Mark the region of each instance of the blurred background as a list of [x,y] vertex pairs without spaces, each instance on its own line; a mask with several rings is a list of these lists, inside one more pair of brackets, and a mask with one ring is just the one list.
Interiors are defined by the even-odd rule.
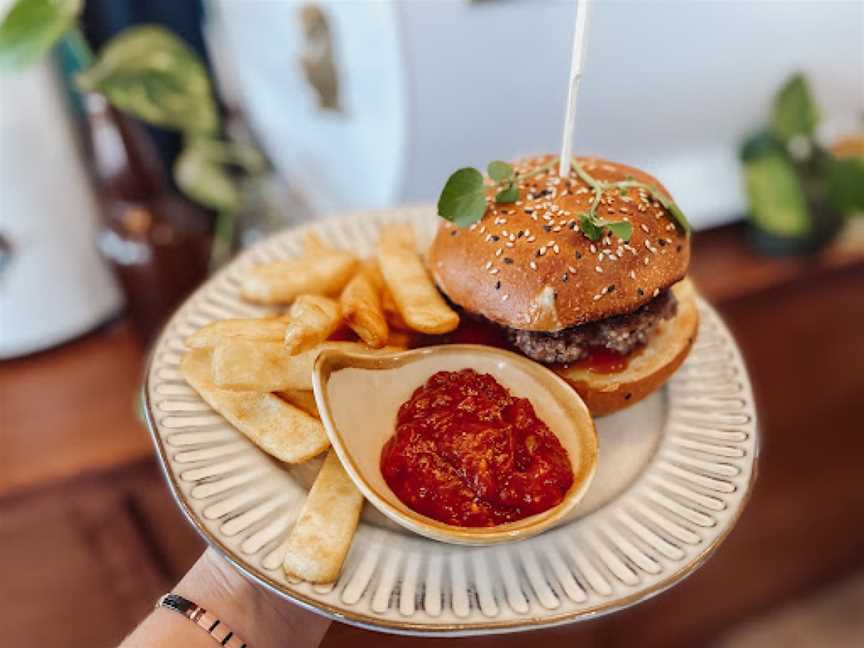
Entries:
[[[198,556],[203,545],[171,502],[135,406],[147,351],[160,326],[188,293],[240,249],[281,228],[337,213],[435,201],[448,175],[458,167],[560,148],[575,3],[537,0],[297,1],[291,0],[0,0],[0,222],[0,600],[0,631],[21,646],[115,645]],[[496,646],[542,640],[552,645],[641,646],[853,646],[864,637],[864,490],[862,486],[864,361],[864,2],[632,1],[596,1],[578,110],[574,150],[636,165],[661,178],[695,227],[692,277],[733,329],[750,368],[760,410],[763,444],[759,482],[739,526],[708,564],[678,588],[611,618],[538,633],[494,638]],[[334,624],[323,645],[404,645],[418,640],[381,636]],[[491,646],[490,639],[447,642]]]

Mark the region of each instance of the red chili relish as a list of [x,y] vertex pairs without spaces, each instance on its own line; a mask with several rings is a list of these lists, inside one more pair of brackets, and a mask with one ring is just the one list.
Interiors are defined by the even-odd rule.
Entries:
[[573,482],[573,473],[567,453],[557,438],[537,416],[529,400],[514,397],[490,375],[464,369],[457,372],[437,372],[399,408],[395,435],[384,445],[381,457],[381,469],[385,480],[400,500],[413,510],[444,523],[466,527],[486,527],[514,521],[548,510],[560,503]]

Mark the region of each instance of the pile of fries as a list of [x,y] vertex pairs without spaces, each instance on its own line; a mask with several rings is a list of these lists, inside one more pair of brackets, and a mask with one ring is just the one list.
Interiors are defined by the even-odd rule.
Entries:
[[[349,549],[364,501],[331,449],[312,395],[312,366],[321,349],[346,346],[390,351],[407,348],[418,334],[443,334],[453,330],[459,325],[459,315],[450,308],[437,291],[417,252],[413,232],[408,225],[389,225],[382,229],[374,260],[361,260],[349,253],[326,246],[316,235],[308,235],[303,257],[253,267],[242,280],[241,293],[247,301],[274,307],[274,314],[265,318],[220,320],[203,327],[186,339],[187,351],[180,366],[185,379],[211,407],[270,456],[289,464],[303,463],[325,452],[329,452],[288,539],[284,567],[287,574],[315,583],[335,582]],[[334,341],[330,339],[347,325],[360,341]]]

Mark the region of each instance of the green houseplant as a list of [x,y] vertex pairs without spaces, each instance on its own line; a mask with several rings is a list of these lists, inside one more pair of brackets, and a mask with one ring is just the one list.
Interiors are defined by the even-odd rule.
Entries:
[[840,158],[822,145],[817,138],[820,112],[806,78],[800,73],[786,81],[774,97],[769,125],[749,137],[744,143],[740,152],[748,200],[752,237],[757,246],[771,254],[793,254],[813,251],[832,239],[848,218],[864,209],[864,156],[856,155]]
[[174,165],[173,174],[178,187],[191,199],[218,212],[210,265],[219,266],[230,254],[234,237],[234,224],[243,199],[243,178],[263,173],[267,165],[262,155],[249,144],[226,138],[206,67],[195,52],[168,30],[156,25],[145,25],[129,28],[113,38],[96,55],[91,51],[77,23],[84,0],[17,0],[0,23],[0,69],[7,71],[21,70],[39,60],[60,42],[71,53],[79,70],[76,81],[81,91],[101,94],[116,108],[149,124],[182,133],[184,146]]

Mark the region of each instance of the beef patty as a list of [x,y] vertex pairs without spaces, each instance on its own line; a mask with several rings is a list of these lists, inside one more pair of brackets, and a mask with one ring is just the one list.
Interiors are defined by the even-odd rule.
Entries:
[[587,356],[591,348],[603,348],[623,354],[628,354],[638,346],[646,343],[662,320],[673,318],[677,311],[677,302],[671,291],[667,289],[631,314],[615,316],[602,320],[564,329],[556,332],[542,332],[507,329],[509,341],[527,356],[540,362],[548,364],[574,362]]

